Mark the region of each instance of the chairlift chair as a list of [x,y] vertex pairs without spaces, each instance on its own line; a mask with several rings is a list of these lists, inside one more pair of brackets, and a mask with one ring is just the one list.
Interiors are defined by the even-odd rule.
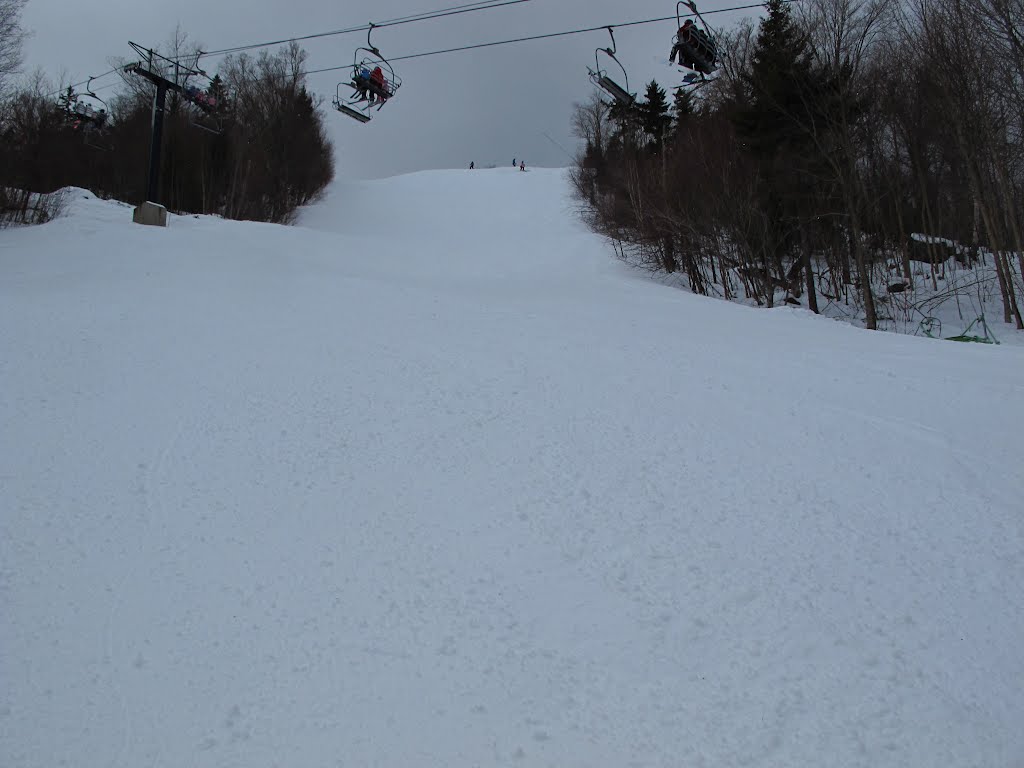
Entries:
[[74,130],[82,135],[84,144],[95,149],[108,151],[112,148],[97,138],[103,135],[108,125],[109,115],[106,102],[92,90],[91,85],[94,78],[90,77],[82,93],[76,95],[70,87],[66,93],[66,102],[62,102]]
[[77,121],[85,122],[100,128],[105,127],[109,116],[106,102],[92,90],[91,83],[96,78],[90,77],[82,93],[76,94],[69,87],[68,92],[70,98],[66,106],[70,117]]
[[[595,48],[595,69],[588,68],[588,72],[591,82],[609,94],[615,101],[623,106],[632,106],[635,102],[635,95],[629,93],[628,75],[624,67],[616,57],[616,44],[612,27],[607,27],[612,41],[612,48]],[[625,88],[609,77],[606,70],[601,69],[598,55],[602,53],[610,58],[622,71]]]
[[80,134],[84,145],[100,151],[112,151],[113,147],[109,141],[110,136],[106,129],[107,124],[105,112],[101,110],[98,114],[102,116],[97,119],[84,118],[75,128]]
[[682,28],[683,24],[680,8],[685,5],[691,12],[706,28],[702,29],[693,24],[686,38],[680,37],[678,30],[673,39],[673,55],[678,49],[681,58],[680,65],[693,71],[684,78],[684,82],[691,85],[701,85],[707,81],[707,77],[717,70],[717,48],[714,37],[707,31],[709,27],[697,9],[694,0],[679,0],[676,5],[677,30]]
[[[374,107],[378,112],[385,103],[394,97],[401,85],[401,80],[390,63],[372,43],[370,38],[375,25],[371,23],[368,31],[366,47],[357,48],[354,54],[350,80],[338,83],[333,104],[336,110],[362,123],[369,123]],[[376,80],[363,73],[372,73],[378,69],[382,72],[382,79]],[[350,88],[353,92],[346,96],[342,94],[342,87]]]
[[[190,111],[190,124],[194,127],[215,135],[223,134],[223,125],[218,113],[219,104],[211,96],[209,90],[203,90],[185,83],[181,91],[183,99],[196,108]],[[206,76],[204,72],[196,71],[201,75]]]

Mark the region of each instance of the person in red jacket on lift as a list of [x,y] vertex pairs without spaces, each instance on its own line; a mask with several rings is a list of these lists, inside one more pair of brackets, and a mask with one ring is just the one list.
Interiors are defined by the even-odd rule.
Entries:
[[370,77],[371,87],[382,104],[386,101],[390,94],[387,87],[387,83],[382,70],[379,65],[372,70]]

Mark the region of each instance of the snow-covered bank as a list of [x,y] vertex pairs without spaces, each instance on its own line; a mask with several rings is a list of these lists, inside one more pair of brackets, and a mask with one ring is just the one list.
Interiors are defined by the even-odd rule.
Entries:
[[561,171],[499,169],[426,173],[337,187],[294,228],[178,217],[166,231],[135,227],[123,206],[78,198],[67,217],[42,227],[0,233],[0,762],[12,766],[535,765],[578,766],[1012,766],[1023,761],[1024,523],[1018,437],[1024,414],[1024,351],[869,333],[802,312],[768,313],[666,289],[611,260],[601,242],[564,213],[572,206]]

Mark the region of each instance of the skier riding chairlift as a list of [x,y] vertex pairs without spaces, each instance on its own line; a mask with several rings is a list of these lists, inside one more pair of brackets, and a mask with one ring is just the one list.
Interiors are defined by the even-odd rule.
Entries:
[[196,105],[205,112],[209,113],[217,108],[217,98],[207,91],[204,91],[193,85],[186,85],[182,91],[188,101]]
[[[392,67],[370,40],[374,26],[371,22],[367,37],[367,47],[357,48],[354,55],[351,79],[346,83],[339,83],[333,105],[338,111],[363,123],[369,122],[371,108],[381,109],[386,102],[394,97],[401,84],[401,79],[397,76]],[[341,90],[343,86],[351,88],[353,93],[347,97],[342,95]],[[360,57],[360,51],[365,53],[364,57]]]
[[676,7],[678,29],[669,58],[670,62],[675,63],[677,58],[679,65],[692,71],[683,80],[690,84],[707,82],[706,76],[712,74],[717,68],[717,52],[714,40],[706,31],[701,29],[690,18],[681,23],[680,6],[684,5],[703,22],[693,0],[679,0]]

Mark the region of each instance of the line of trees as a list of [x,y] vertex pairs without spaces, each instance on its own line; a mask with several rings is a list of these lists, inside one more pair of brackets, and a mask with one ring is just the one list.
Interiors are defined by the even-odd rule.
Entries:
[[805,0],[797,5],[768,0],[765,16],[756,28],[748,22],[718,40],[723,54],[719,77],[696,93],[678,88],[670,108],[665,91],[653,82],[633,109],[607,104],[596,98],[575,108],[574,129],[584,146],[572,178],[593,227],[616,241],[624,253],[658,270],[684,273],[696,293],[750,297],[767,306],[783,300],[818,311],[822,300],[853,305],[869,328],[877,328],[891,292],[913,292],[924,263],[926,280],[954,254],[967,267],[984,262],[997,274],[1005,322],[1024,328],[1020,311],[1024,289],[1024,126],[1024,6],[1017,0]]
[[[216,106],[209,115],[178,93],[168,93],[164,127],[160,202],[175,212],[216,214],[235,219],[288,222],[298,207],[315,199],[334,176],[333,150],[326,133],[319,99],[307,90],[303,73],[306,53],[294,42],[275,53],[264,52],[256,57],[242,55],[225,58],[212,82],[189,81],[203,88]],[[0,206],[10,218],[29,221],[39,194],[70,186],[84,187],[103,197],[138,203],[145,199],[155,85],[140,77],[124,72],[121,91],[103,104],[67,88],[56,98],[53,86],[40,77],[5,93],[0,104]],[[74,114],[76,99],[107,109],[105,124],[101,127]],[[194,61],[197,53],[180,33],[170,42],[168,57]],[[0,0],[0,8],[19,10],[25,0]],[[0,41],[0,64],[5,49]],[[15,13],[11,28],[17,29]]]

